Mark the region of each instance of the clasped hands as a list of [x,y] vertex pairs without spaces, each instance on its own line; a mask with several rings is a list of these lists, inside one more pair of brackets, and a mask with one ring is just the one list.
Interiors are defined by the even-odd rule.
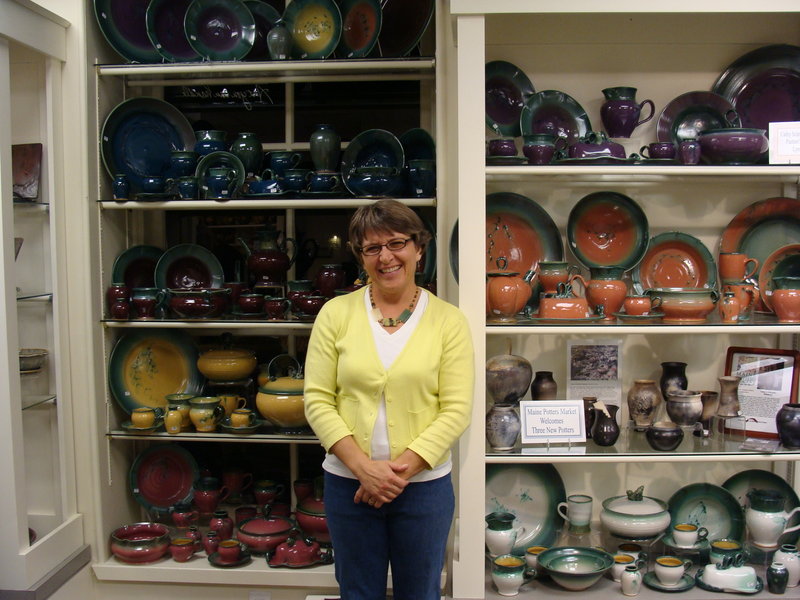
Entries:
[[400,475],[408,471],[409,465],[395,461],[377,460],[379,461],[369,460],[358,475],[360,485],[354,496],[354,503],[365,502],[376,508],[388,503],[395,499],[405,488],[409,481]]

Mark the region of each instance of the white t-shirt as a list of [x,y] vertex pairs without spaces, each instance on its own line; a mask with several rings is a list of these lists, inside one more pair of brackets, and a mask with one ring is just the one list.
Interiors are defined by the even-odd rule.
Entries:
[[[368,293],[364,294],[365,310],[370,321],[373,336],[379,357],[385,369],[389,369],[394,361],[402,351],[418,325],[428,303],[428,292],[423,289],[411,317],[397,330],[393,332],[386,331],[378,322],[371,318],[371,306]],[[371,457],[376,460],[390,460],[390,454],[386,414],[386,407],[385,398],[382,394],[379,404],[377,417],[374,425],[371,443]],[[323,469],[336,475],[354,479],[356,478],[346,465],[333,454],[328,453],[323,463]],[[453,463],[449,460],[431,470],[424,470],[412,477],[411,482],[426,481],[436,479],[450,472]]]

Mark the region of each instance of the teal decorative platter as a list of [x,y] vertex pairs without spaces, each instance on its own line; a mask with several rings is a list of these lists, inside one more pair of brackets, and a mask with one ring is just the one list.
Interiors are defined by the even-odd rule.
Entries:
[[743,509],[732,494],[724,488],[713,484],[703,483],[694,483],[681,488],[669,499],[668,504],[671,520],[670,528],[679,523],[690,523],[704,527],[708,530],[708,540],[727,538],[742,541],[744,537],[744,529],[745,525]]
[[671,231],[659,234],[650,239],[646,253],[631,273],[632,284],[637,294],[643,294],[645,289],[658,288],[717,288],[717,268],[713,257],[703,242],[692,235],[677,231]]

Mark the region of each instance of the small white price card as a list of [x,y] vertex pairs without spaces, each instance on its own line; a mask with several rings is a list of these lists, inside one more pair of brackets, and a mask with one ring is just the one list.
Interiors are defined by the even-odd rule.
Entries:
[[521,433],[521,444],[539,444],[578,443],[586,441],[586,436],[583,404],[582,400],[555,400],[551,401],[520,401]]
[[769,124],[769,164],[800,164],[800,122],[774,122]]

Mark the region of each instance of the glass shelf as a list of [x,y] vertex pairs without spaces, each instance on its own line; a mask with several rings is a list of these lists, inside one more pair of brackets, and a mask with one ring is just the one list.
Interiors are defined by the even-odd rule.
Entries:
[[[167,200],[142,202],[136,201],[99,200],[98,204],[105,210],[218,210],[222,209],[231,210],[264,210],[299,209],[347,209],[356,208],[374,203],[375,199],[353,198],[279,198],[270,199],[234,199],[221,201],[208,199],[200,200]],[[397,198],[400,202],[413,207],[432,207],[436,205],[436,198]]]
[[307,444],[319,444],[318,438],[312,434],[285,434],[269,433],[235,434],[220,432],[203,433],[193,432],[170,434],[163,431],[145,434],[128,432],[123,430],[112,430],[106,436],[111,439],[130,440],[144,440],[148,439],[162,441],[166,440],[184,442],[189,442],[193,441],[204,442],[214,441],[219,442],[244,442],[273,443],[284,444],[288,443]]
[[56,403],[56,394],[48,394],[46,395],[38,395],[24,396],[22,399],[22,410],[25,410],[50,402]]

